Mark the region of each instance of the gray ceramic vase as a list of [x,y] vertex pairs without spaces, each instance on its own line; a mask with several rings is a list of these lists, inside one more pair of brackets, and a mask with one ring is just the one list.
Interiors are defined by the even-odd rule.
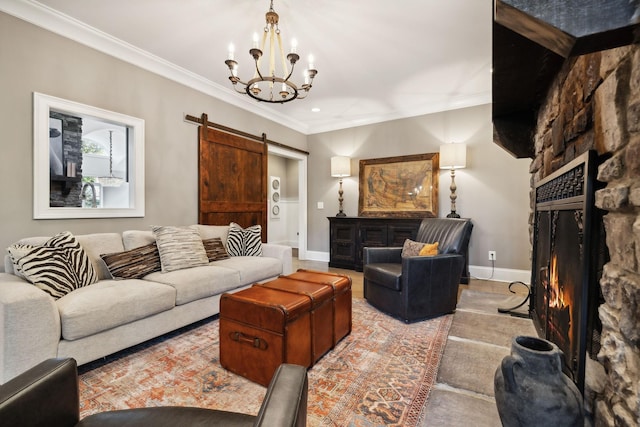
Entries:
[[562,371],[562,352],[557,346],[549,341],[533,337],[519,336],[513,339],[511,353],[502,360],[501,366],[497,368],[494,378],[494,392],[498,411],[503,427],[563,426],[580,427],[584,426],[583,409],[583,398],[577,387]]

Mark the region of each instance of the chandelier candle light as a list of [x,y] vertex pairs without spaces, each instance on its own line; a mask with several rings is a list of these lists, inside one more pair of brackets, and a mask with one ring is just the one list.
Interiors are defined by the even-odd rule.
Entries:
[[[229,78],[238,93],[245,93],[257,100],[272,103],[283,103],[298,99],[304,99],[308,94],[317,71],[314,67],[312,56],[309,56],[309,65],[304,74],[304,82],[300,87],[290,80],[296,64],[300,57],[296,52],[297,42],[293,39],[290,53],[285,56],[279,26],[279,15],[273,10],[273,0],[271,1],[269,10],[266,14],[266,23],[260,44],[259,36],[256,32],[253,37],[253,46],[249,52],[255,63],[255,70],[254,77],[247,82],[243,82],[238,76],[238,63],[234,58],[234,45],[229,45],[229,57],[225,62],[230,72]],[[260,71],[261,60],[268,40],[268,48],[269,66],[268,71],[265,75]],[[280,58],[282,77],[276,76],[276,42]],[[238,82],[242,85],[242,90],[238,90]],[[287,60],[291,66],[291,70],[288,69]]]
[[346,215],[343,211],[343,190],[342,186],[343,178],[351,176],[351,160],[349,157],[339,156],[335,156],[331,158],[331,176],[340,178],[339,181],[339,211],[336,217],[345,217]]
[[442,169],[451,169],[451,183],[450,187],[451,211],[447,216],[447,218],[460,218],[460,215],[456,211],[456,201],[457,197],[456,193],[457,187],[455,183],[455,169],[462,169],[466,167],[466,144],[456,143],[440,145],[439,167]]

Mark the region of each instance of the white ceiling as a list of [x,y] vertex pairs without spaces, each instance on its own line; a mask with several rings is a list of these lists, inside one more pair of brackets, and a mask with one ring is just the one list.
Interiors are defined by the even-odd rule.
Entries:
[[260,32],[265,25],[264,16],[269,7],[269,0],[34,0],[0,0],[1,10],[173,79],[306,134],[314,133],[482,104],[491,103],[491,54],[492,0],[274,0],[274,9],[280,16],[280,27],[286,51],[292,38],[297,38],[302,67],[306,67],[308,54],[313,54],[318,74],[308,98],[284,104],[264,104],[233,91],[225,63],[229,42],[235,44],[240,76],[245,81],[252,77],[252,60],[248,53],[254,32]]

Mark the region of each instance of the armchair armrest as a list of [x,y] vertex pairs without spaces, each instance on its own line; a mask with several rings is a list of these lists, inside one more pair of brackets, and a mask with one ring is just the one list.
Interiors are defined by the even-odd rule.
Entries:
[[264,400],[258,414],[254,425],[257,426],[301,427],[306,426],[308,382],[306,368],[298,365],[286,364],[282,364],[277,369],[270,383]]
[[79,420],[79,402],[76,360],[70,359],[49,359],[42,362],[6,383],[0,386],[0,415],[3,425],[43,427],[56,427],[75,426]]
[[402,248],[400,247],[364,247],[363,250],[363,265],[378,263],[396,263],[398,264],[402,262],[402,256],[401,258]]
[[433,316],[452,312],[456,309],[458,289],[464,264],[464,256],[456,254],[443,254],[429,257],[419,256],[402,258],[402,287],[405,291],[403,295],[408,312],[430,312]]

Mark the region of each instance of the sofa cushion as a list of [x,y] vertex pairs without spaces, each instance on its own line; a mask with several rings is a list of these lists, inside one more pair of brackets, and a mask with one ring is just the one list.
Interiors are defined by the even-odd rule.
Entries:
[[95,284],[74,291],[56,301],[61,320],[62,336],[65,340],[73,340],[81,338],[144,318],[174,308],[176,291],[170,286],[143,280],[129,279],[131,280],[103,280]]
[[244,228],[233,222],[230,225],[227,240],[227,251],[230,256],[262,256],[261,230],[261,225],[256,225]]
[[[76,289],[93,284],[98,280],[98,275],[85,251],[73,234],[67,231],[58,234],[47,241],[41,246],[33,246],[30,251],[23,252],[21,257],[17,261],[18,268],[29,281],[55,298],[59,298]],[[26,251],[26,247],[22,246],[21,250]]]
[[369,264],[365,266],[363,275],[366,280],[371,281],[377,284],[395,291],[401,291],[402,264],[398,263],[378,263],[376,264]]
[[101,257],[107,266],[112,277],[124,279],[138,279],[157,271],[161,271],[161,264],[159,252],[155,242],[147,245],[126,251],[109,254],[102,254]]
[[239,257],[231,257],[227,259],[214,262],[213,265],[229,268],[238,271],[242,284],[249,284],[269,278],[278,276],[283,273],[283,266],[282,261],[276,258],[266,257],[241,256]]
[[152,231],[134,230],[127,230],[122,233],[122,239],[124,247],[124,250],[129,250],[133,249],[153,243],[156,241],[155,237]]
[[221,238],[211,238],[202,240],[209,262],[230,258],[229,257]]
[[160,255],[162,272],[165,273],[192,267],[201,266],[205,265],[209,263],[201,238],[196,227],[153,226],[152,229]]
[[124,251],[121,233],[92,233],[94,234],[77,235],[76,237],[88,256],[97,272],[98,272],[99,279],[110,279],[111,276],[105,264],[100,257],[100,254],[120,252]]
[[156,272],[145,276],[144,280],[157,282],[172,286],[176,292],[176,305],[185,304],[192,301],[219,294],[223,292],[237,288],[244,284],[240,279],[240,275],[238,271],[217,265],[220,261],[204,266],[196,267],[174,271],[166,273]]
[[225,243],[227,239],[229,229],[229,225],[208,225],[198,224],[194,226],[197,228],[202,239],[219,238]]

